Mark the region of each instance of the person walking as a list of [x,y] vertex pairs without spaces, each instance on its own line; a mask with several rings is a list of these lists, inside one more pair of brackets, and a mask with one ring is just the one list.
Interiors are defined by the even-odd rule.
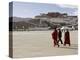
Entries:
[[63,42],[61,38],[62,38],[62,33],[60,29],[57,30],[59,30],[58,33],[58,44],[60,41],[62,45],[63,43]]
[[64,42],[64,46],[66,46],[66,44],[69,44],[69,47],[71,45],[70,42],[70,34],[67,28],[67,32],[66,30],[64,38],[65,39]]
[[54,42],[54,47],[57,45],[59,48],[58,40],[57,42],[58,33],[56,29],[57,28],[55,28],[52,34],[53,44]]

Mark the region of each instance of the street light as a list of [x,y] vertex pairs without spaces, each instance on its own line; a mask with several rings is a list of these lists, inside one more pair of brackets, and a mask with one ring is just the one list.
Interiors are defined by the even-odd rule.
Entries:
[[26,27],[22,26],[23,30],[24,30],[24,28]]
[[17,29],[19,28],[16,26],[16,30],[19,31]]

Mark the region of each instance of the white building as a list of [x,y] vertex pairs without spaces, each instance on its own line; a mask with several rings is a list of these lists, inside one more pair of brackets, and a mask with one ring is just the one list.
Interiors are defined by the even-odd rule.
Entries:
[[78,20],[77,16],[69,16],[66,14],[61,14],[61,17],[59,12],[58,14],[60,15],[58,16],[57,17],[55,12],[55,17],[53,12],[52,14],[54,15],[51,16],[46,15],[48,14],[42,14],[38,16],[35,16],[35,19],[39,19],[40,20],[40,24],[42,24],[43,21],[47,21],[47,22],[59,24],[63,23],[72,25],[76,24],[74,25],[78,24]]

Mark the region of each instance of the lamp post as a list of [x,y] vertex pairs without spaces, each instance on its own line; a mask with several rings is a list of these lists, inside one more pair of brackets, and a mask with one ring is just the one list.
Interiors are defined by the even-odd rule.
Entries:
[[16,29],[18,32],[18,27],[16,25]]
[[25,29],[25,27],[23,25],[22,28],[23,32]]

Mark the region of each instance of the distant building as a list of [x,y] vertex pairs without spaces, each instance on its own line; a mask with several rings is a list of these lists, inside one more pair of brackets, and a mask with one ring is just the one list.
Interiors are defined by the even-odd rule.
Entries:
[[60,24],[64,25],[62,24],[67,25],[72,25],[76,24],[74,25],[78,24],[78,17],[76,16],[70,16],[66,13],[60,14],[62,13],[54,12],[50,12],[46,14],[41,14],[37,16],[35,16],[35,19],[39,19],[40,21],[40,25],[41,23],[41,22],[46,21],[51,23],[54,24],[56,23],[56,25],[62,25]]
[[[13,25],[11,25],[9,26],[13,26],[13,30],[30,30],[28,29],[35,30],[42,30],[40,29],[44,30],[48,30],[50,26],[50,29],[52,29],[56,27],[64,27],[62,26],[73,27],[71,28],[75,27],[73,28],[78,29],[78,17],[76,16],[69,16],[69,15],[65,13],[53,12],[49,12],[46,14],[42,13],[39,15],[35,16],[35,18],[21,18],[17,17],[19,18],[13,17],[14,18],[9,20],[11,21],[9,23],[11,24],[13,19]],[[12,29],[11,27],[10,29]]]

